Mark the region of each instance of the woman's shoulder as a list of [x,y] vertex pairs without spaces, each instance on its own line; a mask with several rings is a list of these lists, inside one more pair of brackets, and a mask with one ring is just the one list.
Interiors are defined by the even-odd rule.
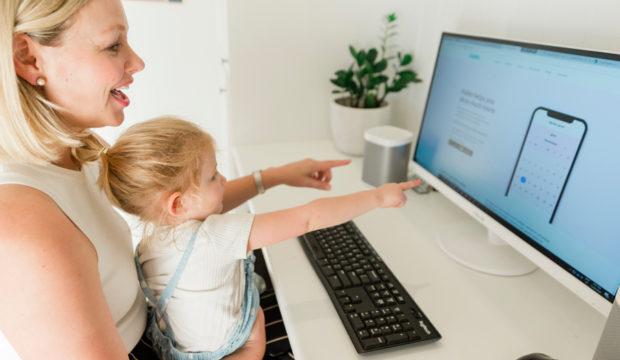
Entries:
[[41,190],[23,184],[2,184],[0,188],[0,246],[1,252],[7,254],[4,250],[11,251],[17,251],[50,246],[56,248],[79,246],[86,244],[92,248],[90,243],[65,215],[52,198]]

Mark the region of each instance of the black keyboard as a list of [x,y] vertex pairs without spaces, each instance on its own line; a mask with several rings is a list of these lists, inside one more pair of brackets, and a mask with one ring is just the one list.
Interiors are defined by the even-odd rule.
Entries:
[[317,274],[327,291],[347,332],[351,339],[357,352],[362,353],[409,344],[420,344],[438,340],[442,337],[376,252],[353,222],[348,222],[337,226],[308,233],[299,238],[303,248]]

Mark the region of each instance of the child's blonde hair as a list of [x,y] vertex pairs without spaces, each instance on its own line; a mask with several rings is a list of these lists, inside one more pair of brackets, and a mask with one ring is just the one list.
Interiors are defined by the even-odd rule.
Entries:
[[161,223],[165,216],[161,206],[165,195],[177,192],[185,193],[198,186],[205,157],[215,151],[212,137],[196,125],[172,116],[164,116],[133,125],[122,134],[113,146],[101,152],[101,171],[98,183],[111,201],[126,212],[139,216],[142,220],[153,223]]
[[31,163],[45,163],[59,160],[62,149],[70,147],[76,159],[82,162],[94,160],[97,152],[104,144],[89,130],[77,132],[66,127],[58,113],[59,107],[45,98],[42,90],[17,76],[13,61],[13,39],[16,34],[25,34],[40,44],[46,46],[56,46],[62,42],[62,34],[71,24],[72,18],[89,0],[1,0],[0,5],[0,161],[13,161]]

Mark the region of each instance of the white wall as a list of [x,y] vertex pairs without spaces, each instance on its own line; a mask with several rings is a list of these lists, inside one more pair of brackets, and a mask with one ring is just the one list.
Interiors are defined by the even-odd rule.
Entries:
[[257,0],[253,1],[231,0],[229,4],[229,44],[231,64],[231,109],[230,118],[231,142],[236,144],[325,138],[329,136],[328,109],[332,87],[329,80],[337,69],[346,68],[351,62],[348,45],[359,47],[378,46],[382,16],[395,9],[398,13],[401,33],[397,40],[405,50],[411,50],[416,43],[417,25],[420,20],[421,0],[406,1],[312,0]]
[[403,50],[414,50],[414,68],[425,81],[389,98],[395,106],[393,124],[417,131],[422,114],[441,31],[449,31],[609,51],[616,51],[620,46],[620,29],[616,15],[620,12],[620,2],[609,0],[424,0],[396,0],[378,1],[342,0],[338,1],[320,0],[255,0],[251,1],[229,0],[231,76],[231,100],[230,121],[231,141],[235,144],[295,141],[309,139],[329,138],[329,102],[332,87],[328,80],[335,70],[348,66],[351,60],[346,47],[349,43],[359,46],[375,45],[381,16],[393,10],[398,13],[400,34],[396,40]]

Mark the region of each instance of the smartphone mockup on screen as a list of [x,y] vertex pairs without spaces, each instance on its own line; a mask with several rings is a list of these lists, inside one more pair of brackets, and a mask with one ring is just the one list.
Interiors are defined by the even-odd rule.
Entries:
[[528,211],[540,214],[551,224],[554,219],[567,183],[587,131],[587,125],[585,121],[576,117],[542,107],[538,107],[534,110],[505,194],[506,197],[518,199],[520,203],[526,204]]

